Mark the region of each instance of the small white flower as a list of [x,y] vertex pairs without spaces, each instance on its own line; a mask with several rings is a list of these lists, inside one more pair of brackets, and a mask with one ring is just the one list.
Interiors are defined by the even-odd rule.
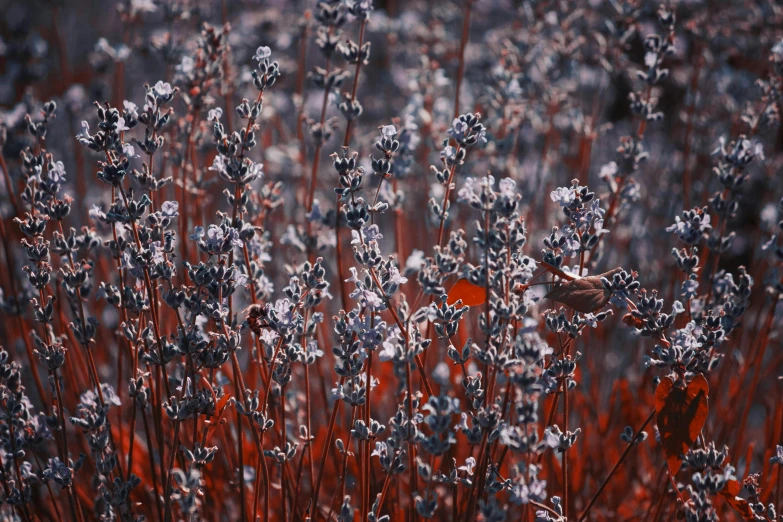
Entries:
[[136,104],[127,100],[124,100],[123,103],[124,108],[126,113],[130,116],[134,117],[138,117],[137,110],[138,108]]
[[431,198],[433,198],[439,201],[442,199],[445,193],[445,187],[439,183],[432,183],[430,186],[429,194]]
[[433,379],[438,383],[442,385],[448,384],[450,376],[450,368],[445,362],[441,361],[436,366],[432,373]]
[[253,163],[251,167],[249,168],[248,172],[250,176],[254,179],[263,176],[263,168],[264,164],[262,163]]
[[474,469],[476,465],[476,461],[474,457],[468,457],[465,462],[465,466],[460,466],[458,469],[465,472],[472,477]]
[[451,160],[455,159],[456,153],[456,149],[455,149],[451,146],[446,146],[440,153],[441,158],[447,158]]
[[307,217],[309,222],[322,222],[324,218],[324,215],[321,208],[320,201],[317,199],[313,199],[312,209],[310,213]]
[[268,346],[274,346],[279,335],[278,333],[270,329],[263,329],[260,336],[261,341],[265,343]]
[[127,46],[123,44],[119,44],[116,49],[116,60],[120,62],[124,62],[130,57],[131,53],[131,49]]
[[419,271],[424,264],[425,260],[424,252],[415,248],[411,253],[406,261],[405,266],[405,272],[409,273],[413,272],[414,273]]
[[223,112],[221,108],[218,107],[213,109],[209,110],[208,115],[208,121],[212,121],[215,122],[219,121],[222,116]]
[[397,267],[392,265],[389,269],[388,275],[390,281],[398,285],[402,285],[407,283],[408,279],[401,275]]
[[89,125],[87,121],[82,121],[81,126],[82,132],[77,135],[77,139],[81,144],[89,145],[91,137],[89,131]]
[[207,169],[213,171],[220,173],[226,173],[226,157],[218,153],[214,158],[212,166]]
[[88,215],[94,220],[101,220],[105,219],[106,216],[102,209],[97,205],[93,205],[92,209],[88,210]]
[[178,207],[179,203],[176,201],[165,201],[161,206],[161,210],[164,215],[173,217],[178,215]]
[[176,70],[181,73],[185,75],[189,74],[194,70],[195,66],[195,62],[192,57],[186,55],[182,57],[181,62],[176,66]]
[[379,229],[377,225],[372,225],[368,227],[364,227],[361,231],[361,236],[359,231],[355,230],[352,230],[352,238],[351,245],[359,245],[365,243],[369,243],[383,238],[383,234],[380,234]]
[[393,125],[386,125],[381,127],[381,134],[385,137],[387,138],[391,138],[397,134],[397,130],[395,126]]
[[354,267],[349,267],[349,270],[352,276],[344,281],[347,282],[360,283],[361,281],[358,277],[358,273],[356,268]]
[[503,178],[499,183],[499,190],[501,195],[506,197],[513,198],[515,194],[515,186],[516,184],[514,180],[510,178]]
[[254,57],[259,63],[271,56],[271,49],[267,46],[259,46]]
[[755,156],[762,160],[762,161],[766,159],[764,152],[764,147],[762,143],[758,142],[753,145],[753,152],[754,156]]
[[134,158],[139,157],[135,152],[135,148],[131,145],[127,143],[124,143],[122,147],[123,153],[127,158]]
[[131,0],[130,5],[130,10],[132,17],[139,13],[149,13],[153,12],[157,10],[157,5],[151,0]]
[[173,88],[168,82],[158,81],[153,88],[154,93],[159,97],[170,97],[173,93]]
[[130,48],[123,44],[120,44],[116,47],[112,47],[106,39],[107,38],[100,38],[96,44],[95,48],[95,52],[104,54],[116,62],[124,62],[130,55]]
[[458,190],[457,195],[457,200],[462,203],[469,203],[475,199],[477,199],[476,188],[476,179],[473,177],[467,177],[464,182],[463,186]]
[[56,182],[59,181],[64,181],[66,173],[63,161],[57,161],[49,171],[48,174],[51,179]]
[[558,187],[557,189],[550,192],[550,197],[553,202],[559,203],[561,207],[567,206],[575,200],[575,196],[574,191],[567,187]]
[[78,83],[68,88],[68,89],[64,95],[65,102],[76,112],[89,103],[87,93],[84,87]]
[[599,175],[601,179],[612,179],[616,174],[618,170],[617,164],[612,161],[602,166],[600,170]]

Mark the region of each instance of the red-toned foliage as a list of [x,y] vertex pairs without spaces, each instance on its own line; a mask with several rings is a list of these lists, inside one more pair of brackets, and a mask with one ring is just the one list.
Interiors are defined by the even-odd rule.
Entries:
[[662,448],[666,455],[669,469],[672,475],[676,475],[682,463],[682,457],[691,447],[697,439],[706,421],[709,411],[708,398],[709,386],[703,375],[699,374],[683,388],[677,386],[670,377],[664,377],[656,388],[655,397],[655,407]]
[[483,305],[486,301],[486,288],[476,285],[465,279],[459,279],[448,292],[447,304],[452,305],[461,300],[463,305],[471,307]]

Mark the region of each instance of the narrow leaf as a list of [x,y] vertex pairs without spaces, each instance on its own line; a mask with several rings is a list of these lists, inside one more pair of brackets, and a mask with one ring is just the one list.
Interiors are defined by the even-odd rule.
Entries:
[[210,440],[214,432],[220,424],[222,416],[225,410],[228,405],[231,398],[231,394],[226,394],[220,398],[216,405],[214,413],[212,417],[209,421],[210,426],[208,430],[206,440]]

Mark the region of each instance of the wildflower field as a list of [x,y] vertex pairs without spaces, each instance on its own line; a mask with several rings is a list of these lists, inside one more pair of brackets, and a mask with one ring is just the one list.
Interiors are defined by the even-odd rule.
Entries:
[[767,0],[0,0],[0,521],[379,522],[783,521],[783,167],[783,3]]

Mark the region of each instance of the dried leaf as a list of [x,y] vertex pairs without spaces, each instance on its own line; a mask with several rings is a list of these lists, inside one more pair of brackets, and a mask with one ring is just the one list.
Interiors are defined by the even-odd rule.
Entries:
[[480,306],[486,302],[486,289],[470,282],[466,279],[459,279],[448,292],[447,304],[452,305],[460,299],[465,306]]
[[592,313],[604,307],[609,301],[611,297],[611,293],[605,289],[601,280],[603,278],[610,278],[622,269],[618,268],[603,274],[579,278],[560,285],[552,289],[545,297],[570,307],[578,312],[585,313]]
[[727,502],[727,503],[739,513],[745,521],[752,522],[756,520],[748,502],[748,501],[738,496],[740,492],[740,484],[735,479],[727,482],[720,494]]
[[708,398],[709,386],[703,375],[699,374],[684,389],[675,386],[673,381],[669,377],[664,378],[656,388],[655,397],[655,406],[657,414],[657,425],[660,433],[661,443],[667,458],[668,467],[672,476],[676,474],[682,463],[682,457],[693,444],[699,435],[709,412]]

